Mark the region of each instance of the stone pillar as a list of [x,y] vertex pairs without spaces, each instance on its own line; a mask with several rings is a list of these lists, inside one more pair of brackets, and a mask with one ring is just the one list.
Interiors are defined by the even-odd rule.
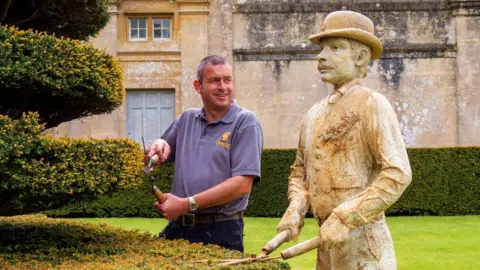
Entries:
[[121,0],[109,0],[108,11],[110,18],[107,24],[101,31],[96,38],[89,41],[94,47],[102,49],[105,48],[106,52],[114,56],[117,56],[118,46],[118,25],[117,21],[119,13],[118,8],[119,3],[120,4]]
[[178,12],[180,16],[181,70],[181,83],[182,111],[189,108],[202,106],[201,97],[194,91],[193,82],[196,78],[196,68],[198,64],[208,53],[208,14],[209,0],[176,0],[179,6]]
[[448,6],[452,9],[456,25],[457,55],[457,113],[458,117],[457,136],[457,145],[462,146],[476,146],[480,145],[480,68],[480,1],[456,0],[450,0]]
[[[126,119],[124,105],[123,104],[110,114],[87,117],[64,123],[53,129],[49,130],[54,136],[63,136],[67,135],[71,137],[79,137],[108,138],[124,137],[126,133]],[[118,23],[117,25],[118,11],[118,6],[122,0],[109,0],[108,11],[110,15],[110,18],[107,24],[100,32],[97,37],[89,41],[93,46],[99,49],[105,49],[107,53],[117,57]]]

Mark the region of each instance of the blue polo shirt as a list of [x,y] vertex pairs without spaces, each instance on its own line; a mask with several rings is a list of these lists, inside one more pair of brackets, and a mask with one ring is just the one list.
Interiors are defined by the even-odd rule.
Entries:
[[[169,159],[175,163],[174,181],[172,187],[172,194],[181,197],[189,197],[213,187],[234,176],[247,175],[255,176],[258,181],[260,177],[261,154],[263,147],[263,131],[253,112],[238,106],[234,100],[229,110],[223,118],[208,124],[203,108],[190,109],[183,112],[162,135],[162,139],[166,140],[172,149]],[[222,213],[228,215],[245,210],[247,206],[249,193],[225,205],[196,210],[196,213]]]

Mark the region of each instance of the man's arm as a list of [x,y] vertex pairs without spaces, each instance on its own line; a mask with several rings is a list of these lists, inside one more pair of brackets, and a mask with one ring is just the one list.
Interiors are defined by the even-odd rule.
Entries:
[[[253,184],[254,176],[234,176],[215,186],[207,190],[193,196],[199,208],[206,208],[219,205],[222,205],[234,200],[249,193]],[[166,197],[166,202],[162,204],[155,202],[154,206],[163,216],[169,220],[175,220],[181,215],[190,211],[188,206],[189,204],[188,198],[180,198],[172,194],[168,193],[163,195]]]
[[368,143],[377,166],[380,168],[380,173],[368,188],[364,191],[338,206],[333,210],[345,225],[350,229],[363,225],[379,215],[397,201],[410,183],[412,175],[407,153],[399,127],[397,118],[395,112],[386,98],[378,94],[374,94],[373,105],[366,120],[364,127],[366,131]]
[[251,190],[253,183],[254,176],[245,176],[236,176],[232,177],[217,185],[207,190],[202,192],[195,195],[194,198],[200,209],[201,208],[206,208],[225,204],[230,202],[249,193]]

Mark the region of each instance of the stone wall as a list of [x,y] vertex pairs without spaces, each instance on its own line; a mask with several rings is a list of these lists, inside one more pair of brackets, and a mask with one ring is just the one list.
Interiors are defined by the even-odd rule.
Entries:
[[266,148],[288,148],[296,146],[300,122],[307,109],[330,92],[332,88],[320,81],[316,69],[315,57],[318,52],[316,46],[310,43],[307,38],[311,34],[317,33],[324,18],[331,11],[344,9],[358,11],[370,17],[375,24],[377,35],[384,45],[385,51],[381,59],[371,63],[366,83],[372,88],[385,95],[391,102],[397,114],[406,144],[412,147],[427,147],[469,145],[480,145],[480,100],[476,86],[480,79],[479,72],[480,58],[479,54],[480,28],[478,13],[480,1],[330,1],[284,0],[281,4],[275,0],[251,1],[239,1],[233,2],[223,1],[225,5],[232,5],[227,11],[218,9],[212,10],[213,14],[232,12],[230,25],[237,98],[242,105],[255,111],[264,126],[265,144]]
[[[266,148],[296,148],[301,119],[308,109],[331,91],[332,87],[320,81],[315,59],[318,49],[306,39],[318,31],[323,20],[329,12],[342,9],[358,11],[370,17],[376,25],[376,33],[386,48],[382,57],[370,64],[367,85],[388,97],[396,111],[406,144],[411,147],[427,147],[480,145],[480,93],[477,89],[480,83],[480,0],[334,0],[157,0],[110,0],[111,21],[93,43],[118,57],[124,68],[126,89],[175,88],[177,115],[188,108],[201,106],[201,100],[192,87],[197,61],[209,54],[218,54],[228,57],[234,69],[236,98],[241,105],[256,112],[263,126]],[[173,13],[173,40],[166,43],[133,43],[126,41],[128,14],[154,14]],[[112,114],[86,118],[63,124],[53,131],[59,135],[103,137],[125,137],[125,109],[123,105]]]

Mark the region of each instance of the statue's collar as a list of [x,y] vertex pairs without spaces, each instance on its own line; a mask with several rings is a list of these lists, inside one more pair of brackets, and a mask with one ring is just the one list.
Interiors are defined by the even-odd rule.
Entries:
[[364,85],[364,80],[362,79],[355,79],[343,85],[339,88],[334,90],[330,95],[328,101],[328,103],[334,104],[338,102],[341,98],[343,96],[352,89],[355,88],[352,86],[360,85]]
[[353,80],[343,85],[338,89],[334,90],[340,92],[340,94],[345,95],[351,88],[352,90],[352,86],[357,85],[362,85],[364,84],[364,80],[362,79],[353,79]]

